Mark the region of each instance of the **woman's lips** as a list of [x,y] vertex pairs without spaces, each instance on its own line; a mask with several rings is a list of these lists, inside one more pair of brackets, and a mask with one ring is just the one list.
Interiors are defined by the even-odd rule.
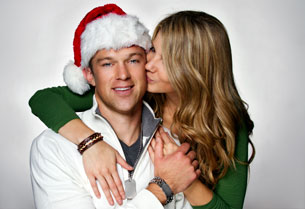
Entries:
[[149,77],[149,76],[146,76],[147,82],[152,83],[154,81],[150,78]]

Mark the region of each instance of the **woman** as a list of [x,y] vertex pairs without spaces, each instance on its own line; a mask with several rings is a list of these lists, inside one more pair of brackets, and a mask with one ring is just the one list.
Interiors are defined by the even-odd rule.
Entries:
[[[147,99],[154,109],[157,116],[163,118],[163,127],[181,142],[189,142],[196,153],[201,172],[200,180],[194,182],[184,193],[193,208],[242,208],[247,185],[247,168],[253,157],[254,151],[248,163],[248,137],[252,132],[253,124],[245,107],[245,103],[240,98],[233,79],[231,50],[227,33],[221,22],[214,17],[203,12],[183,11],[168,16],[157,25],[152,39],[154,45],[147,56],[148,61],[146,65],[148,86],[148,92],[153,93],[147,95]],[[33,112],[50,127],[75,143],[93,133],[92,131],[78,120],[71,107],[76,111],[80,111],[89,108],[91,104],[92,91],[84,96],[74,95],[65,88],[60,87],[38,91],[29,101]],[[95,145],[87,151],[87,155],[91,155],[91,159],[95,159],[103,155],[104,159],[109,159],[108,152],[117,157],[119,161],[127,167],[111,148],[104,143],[100,143]],[[173,147],[164,151],[169,152],[175,149],[172,142],[162,130],[157,137],[162,137],[166,147]],[[112,191],[118,191],[123,196],[122,188],[115,178],[112,182],[108,182]],[[111,161],[104,161],[106,167],[116,162],[116,158],[112,156]],[[51,114],[57,116],[63,112],[64,116],[50,118]],[[153,144],[150,151],[153,155]],[[108,173],[115,172],[111,169]],[[116,189],[114,184],[119,185]]]

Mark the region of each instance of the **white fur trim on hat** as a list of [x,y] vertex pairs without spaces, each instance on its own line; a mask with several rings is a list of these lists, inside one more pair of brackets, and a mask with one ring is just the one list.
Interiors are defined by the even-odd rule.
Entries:
[[63,77],[65,82],[71,91],[81,95],[83,94],[90,89],[90,87],[85,78],[82,71],[82,67],[77,67],[72,60],[64,67]]
[[109,50],[110,49],[118,50],[118,49],[135,45],[139,46],[146,50],[148,50],[151,46],[151,40],[148,29],[140,22],[136,16],[128,15],[119,15],[112,13],[108,14],[108,15],[93,21],[87,24],[85,31],[81,34],[81,63],[82,67],[88,67],[89,62],[91,58],[95,55],[98,50],[105,49]]

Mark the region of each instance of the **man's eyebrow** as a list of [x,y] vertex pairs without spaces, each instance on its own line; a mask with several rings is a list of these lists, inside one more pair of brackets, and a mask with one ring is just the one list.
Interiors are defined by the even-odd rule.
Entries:
[[[132,53],[128,55],[126,59],[130,59],[132,57],[137,55],[143,57],[145,57],[143,53],[137,52],[133,53]],[[101,62],[105,60],[110,61],[114,60],[114,58],[112,57],[103,57],[96,60],[97,63]]]
[[144,57],[143,53],[135,52],[137,53],[131,53],[128,58],[130,58],[134,56],[138,55],[142,57]]
[[100,58],[96,60],[97,63],[105,60],[113,60],[113,58],[111,57],[102,57],[104,58]]

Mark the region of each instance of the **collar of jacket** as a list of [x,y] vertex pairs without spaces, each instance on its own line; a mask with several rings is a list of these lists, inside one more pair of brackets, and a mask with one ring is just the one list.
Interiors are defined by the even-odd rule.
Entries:
[[[144,143],[143,142],[143,147],[147,147],[146,146],[150,141],[150,140],[153,136],[157,130],[162,121],[162,119],[160,118],[156,118],[154,113],[152,109],[148,104],[148,103],[143,100],[142,112],[141,129],[141,130],[143,134],[143,138],[145,138],[146,139]],[[95,117],[97,115],[101,117],[112,127],[110,123],[107,120],[107,119],[102,116],[100,110],[99,110],[95,95],[93,97],[93,105],[91,109],[93,115],[94,113]]]

